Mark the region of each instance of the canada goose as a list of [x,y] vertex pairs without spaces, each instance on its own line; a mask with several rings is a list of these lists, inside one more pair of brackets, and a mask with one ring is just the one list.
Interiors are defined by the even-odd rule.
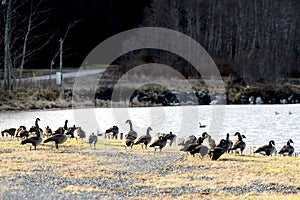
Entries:
[[150,134],[150,130],[152,130],[151,126],[150,128],[149,126],[146,133],[147,134],[140,137],[139,138],[135,143],[135,145],[140,144],[141,144],[143,149],[144,146],[144,144],[146,149],[147,149],[147,145],[150,143],[152,138]]
[[15,137],[20,137],[19,134],[24,130],[26,130],[26,127],[24,126],[20,126],[20,127],[16,129],[15,133]]
[[200,137],[199,137],[195,143],[188,145],[185,149],[185,147],[180,150],[182,150],[187,152],[191,152],[189,153],[194,156],[197,151],[194,151],[195,148],[199,146],[201,146],[201,145],[203,142],[204,138]]
[[295,143],[291,140],[293,139],[289,139],[287,142],[287,144],[285,145],[280,149],[279,154],[283,154],[284,155],[286,154],[290,156],[294,153],[294,147],[289,144],[291,143]]
[[219,159],[221,155],[222,155],[226,152],[226,148],[221,147],[224,146],[227,144],[227,141],[224,139],[223,138],[220,142],[220,146],[218,147],[214,147],[214,148],[209,150],[209,155],[211,159],[211,160],[215,160]]
[[112,137],[112,138],[117,139],[117,135],[119,134],[119,128],[116,126],[114,126],[110,128],[105,131],[105,135]]
[[247,138],[243,135],[242,135],[238,132],[237,131],[234,135],[234,136],[238,136],[238,140],[235,142],[233,146],[230,150],[235,150],[240,149],[241,154],[242,154],[244,149],[245,149],[246,145],[246,144],[243,140],[243,138]]
[[164,148],[166,146],[167,140],[164,136],[159,136],[159,139],[153,142],[149,147],[154,147],[154,148],[156,152],[156,148],[159,148],[161,152],[162,148]]
[[204,132],[202,135],[202,136],[204,139],[203,143],[210,149],[214,148],[216,145],[215,141],[213,140],[209,134],[206,133],[208,132]]
[[254,153],[258,153],[269,156],[275,153],[276,151],[275,144],[274,140],[270,140],[268,145],[264,145],[260,147],[255,151],[254,152]]
[[53,135],[52,130],[49,126],[46,126],[44,130],[44,136],[45,134],[48,138],[49,137]]
[[137,133],[133,130],[132,125],[132,124],[131,120],[128,120],[124,123],[129,123],[130,129],[130,130],[127,135],[130,135],[133,139],[134,141],[137,137]]
[[182,145],[186,147],[191,144],[196,142],[197,139],[196,136],[192,135],[188,137],[189,138],[185,140],[178,144],[178,145]]
[[79,136],[77,135],[75,136],[75,130],[78,128],[74,125],[73,126],[68,128],[65,130],[64,131],[64,132],[68,137],[72,138],[76,138],[77,140],[77,137],[76,136]]
[[30,135],[29,131],[25,130],[24,130],[20,132],[19,135],[20,138],[25,139],[29,137]]
[[207,155],[209,150],[207,146],[203,145],[198,145],[198,146],[194,148],[194,149],[190,151],[191,155],[193,155],[193,156],[197,153],[199,153],[199,157],[202,158],[206,155]]
[[199,128],[205,128],[207,126],[205,125],[201,125],[201,122],[199,122]]
[[19,137],[20,132],[23,132],[21,131],[26,130],[26,127],[22,125],[17,129],[16,129],[15,133],[15,137]]
[[41,134],[41,129],[39,128],[39,124],[37,123],[41,120],[38,118],[36,118],[35,123],[35,125],[30,128],[29,131],[31,133],[36,133],[38,130]]
[[229,133],[227,133],[226,137],[227,145],[228,143],[227,149],[226,149],[229,154],[231,147],[232,149],[233,143],[229,138],[230,134],[229,136]]
[[96,147],[96,143],[98,142],[98,138],[93,132],[89,137],[89,143],[92,148],[92,144],[94,144],[94,150]]
[[67,141],[68,138],[66,134],[64,133],[62,134],[57,134],[51,137],[47,138],[44,142],[45,143],[51,142],[51,141],[55,142],[56,149],[58,149],[58,144],[61,144]]
[[30,135],[29,131],[27,131],[25,126],[20,126],[16,131],[16,137],[19,137],[23,139],[28,138]]
[[[36,136],[28,138],[22,141],[21,144],[22,145],[29,143],[32,144],[32,147],[33,145],[36,151],[36,147],[40,144],[41,144],[42,140],[42,137],[41,137],[39,129],[37,129],[36,134]],[[30,145],[30,149],[31,151],[31,147]]]
[[133,144],[134,146],[134,141],[136,138],[129,134],[127,134],[125,135],[124,144],[126,150],[128,146],[129,147],[132,149]]
[[55,130],[53,135],[58,135],[56,134],[62,135],[65,131],[66,130],[68,129],[67,123],[68,125],[68,120],[65,120],[64,126],[62,127],[60,127]]
[[38,119],[37,117],[35,121],[35,125],[38,129],[39,128],[38,121],[40,121],[39,117]]
[[8,128],[10,129],[6,129],[2,131],[1,130],[2,137],[4,137],[4,133],[8,133],[11,137],[14,137],[15,136],[16,128]]
[[32,126],[28,131],[33,134],[34,134],[38,131],[39,131],[41,135],[43,133],[43,130],[40,128],[35,127],[37,126]]
[[85,132],[80,128],[82,127],[78,127],[74,132],[74,136],[76,139],[76,140],[85,138],[86,136]]
[[277,111],[275,111],[275,113],[276,115],[281,114]]
[[170,141],[169,143],[170,147],[176,139],[177,136],[171,132],[167,134],[163,134],[163,135],[166,139]]
[[290,110],[289,112],[290,116],[292,113]]
[[[204,138],[200,137],[197,139],[196,137],[196,140],[192,139],[193,140],[189,140],[192,142],[185,143],[185,145],[179,150],[181,151],[185,151],[187,152],[194,148],[196,146],[197,146],[203,142]],[[189,139],[190,137],[193,138],[193,134],[192,137],[190,135]]]
[[221,140],[216,146],[217,147],[221,147],[225,149],[229,152],[233,144],[233,143],[229,138],[229,133],[227,133],[226,136],[226,140],[224,141]]

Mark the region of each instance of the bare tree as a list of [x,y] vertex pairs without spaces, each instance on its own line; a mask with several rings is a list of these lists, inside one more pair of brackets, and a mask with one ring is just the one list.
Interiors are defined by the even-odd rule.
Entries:
[[53,38],[55,34],[53,33],[39,33],[36,30],[47,22],[47,17],[50,11],[49,9],[43,10],[41,8],[42,0],[27,0],[20,2],[16,0],[3,0],[2,3],[3,11],[5,15],[4,20],[5,25],[4,32],[4,80],[2,86],[5,89],[13,90],[16,76],[16,69],[20,70],[19,71],[19,82],[21,82],[24,66],[24,65],[34,57],[38,51],[45,47]]
[[24,66],[27,58],[34,56],[36,52],[37,52],[46,46],[53,38],[55,34],[56,33],[51,33],[51,35],[47,37],[47,39],[43,41],[44,42],[34,48],[29,50],[27,46],[31,42],[33,38],[37,38],[36,37],[30,37],[31,33],[40,26],[44,24],[47,20],[43,18],[42,20],[39,16],[46,16],[44,15],[50,11],[51,10],[39,10],[42,1],[41,0],[34,5],[34,4],[33,0],[30,0],[29,5],[30,3],[30,9],[28,13],[27,22],[27,28],[25,32],[23,43],[22,51],[18,57],[18,58],[22,59],[21,60],[19,68],[19,82],[21,82]]
[[10,52],[11,40],[10,42],[11,34],[11,17],[12,5],[12,1],[7,1],[9,2],[3,1],[2,0],[2,5],[5,12],[4,15],[4,23],[5,21],[4,30],[4,76],[3,87],[6,89],[12,89],[12,76],[11,71],[12,65],[11,61]]
[[52,76],[53,66],[55,64],[55,60],[60,53],[60,71],[62,71],[63,57],[63,44],[66,38],[67,37],[70,30],[72,28],[79,22],[81,21],[79,20],[75,20],[75,21],[69,24],[65,33],[64,32],[64,36],[59,40],[60,44],[60,48],[59,49],[55,54],[52,59],[50,65],[49,79],[51,80]]

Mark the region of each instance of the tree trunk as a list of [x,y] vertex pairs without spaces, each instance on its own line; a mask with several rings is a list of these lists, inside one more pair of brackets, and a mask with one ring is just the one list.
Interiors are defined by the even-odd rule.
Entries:
[[5,21],[4,40],[4,79],[2,87],[5,89],[11,90],[13,89],[12,80],[12,64],[10,54],[10,47],[11,29],[11,9],[12,1],[8,1],[6,9],[5,17]]
[[22,54],[22,58],[19,71],[19,84],[21,84],[22,76],[25,62],[26,54],[28,39],[29,35],[31,31],[32,21],[32,14],[33,16],[32,9],[32,0],[31,2],[30,15],[28,19],[28,21],[27,30],[24,38]]

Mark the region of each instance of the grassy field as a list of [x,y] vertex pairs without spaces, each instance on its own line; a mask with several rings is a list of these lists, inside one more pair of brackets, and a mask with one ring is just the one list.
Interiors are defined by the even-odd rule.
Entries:
[[[56,198],[63,194],[75,195],[92,194],[90,198],[101,199],[113,199],[120,198],[119,194],[127,190],[129,184],[132,191],[142,188],[147,192],[137,192],[133,195],[123,198],[138,199],[153,199],[273,199],[300,199],[300,158],[286,157],[243,156],[228,154],[224,155],[217,161],[211,161],[207,156],[202,159],[180,152],[177,147],[167,147],[161,152],[156,152],[152,149],[142,150],[140,146],[136,146],[126,151],[119,140],[112,140],[100,139],[95,150],[85,142],[79,142],[75,140],[69,141],[62,145],[57,151],[52,144],[43,144],[39,146],[37,151],[29,151],[29,145],[21,145],[17,139],[5,138],[0,138],[0,195],[1,199],[8,199],[7,195],[19,191],[26,190],[26,181],[30,181],[45,182],[45,177],[55,186],[57,194]],[[101,180],[112,180],[116,182],[120,181],[123,183],[107,187],[88,183],[80,185],[77,181],[90,179]],[[74,180],[74,183],[60,180]],[[15,182],[19,183],[18,187],[14,186]]]

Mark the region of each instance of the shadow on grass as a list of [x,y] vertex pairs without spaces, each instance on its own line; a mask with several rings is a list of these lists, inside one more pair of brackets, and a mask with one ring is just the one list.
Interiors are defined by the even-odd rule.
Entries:
[[265,161],[257,159],[257,157],[253,155],[236,155],[235,157],[221,158],[220,157],[219,161],[229,161],[244,162],[265,162]]

